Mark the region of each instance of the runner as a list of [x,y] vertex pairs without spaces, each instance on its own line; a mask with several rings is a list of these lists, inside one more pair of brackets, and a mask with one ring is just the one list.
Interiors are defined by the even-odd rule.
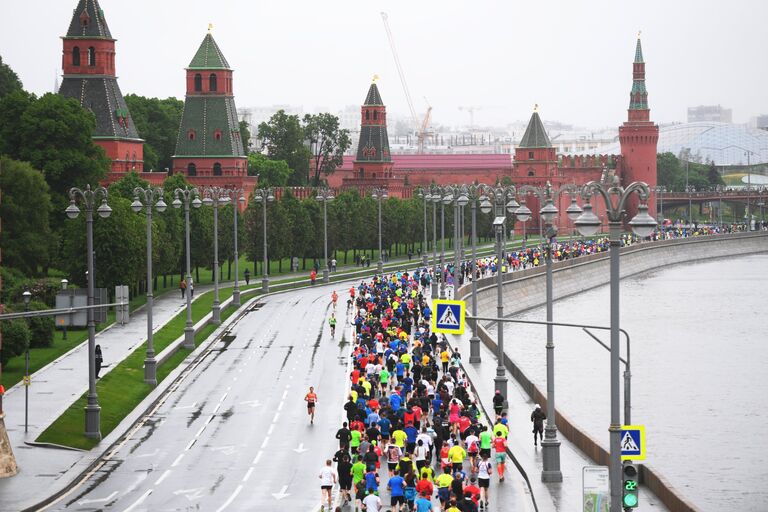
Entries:
[[334,290],[331,295],[333,309],[336,310],[338,298],[338,295],[336,291]]
[[499,481],[504,481],[504,474],[506,454],[507,442],[505,438],[497,435],[493,442],[496,455],[497,470],[499,477]]
[[309,392],[305,395],[304,399],[307,404],[307,411],[310,418],[310,424],[313,424],[315,411],[315,407],[317,402],[317,396],[314,391],[314,387],[310,387]]
[[[335,330],[337,321],[333,312],[329,320],[329,324],[332,338],[335,337]],[[335,301],[334,303],[334,309],[335,307]]]
[[483,455],[478,466],[478,482],[480,490],[480,509],[487,509],[489,500],[489,489],[491,476],[493,471],[493,467],[487,456]]
[[[332,508],[332,489],[337,481],[337,477],[336,472],[331,468],[332,462],[330,459],[326,461],[326,465],[322,468],[318,477],[321,481],[321,503],[324,503],[327,495],[327,503],[329,512]],[[321,511],[325,509],[321,504]]]

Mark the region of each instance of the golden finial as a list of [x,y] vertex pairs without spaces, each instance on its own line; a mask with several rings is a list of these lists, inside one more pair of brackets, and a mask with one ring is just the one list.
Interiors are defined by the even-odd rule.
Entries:
[[639,30],[637,34],[637,38],[640,39],[641,35],[641,31]]
[[372,82],[374,83],[380,78],[378,74],[374,74],[372,78]]
[[211,23],[209,23],[208,26],[208,33],[210,34],[213,28],[213,24]]
[[539,106],[540,105],[536,104],[534,106],[534,112],[538,112]]

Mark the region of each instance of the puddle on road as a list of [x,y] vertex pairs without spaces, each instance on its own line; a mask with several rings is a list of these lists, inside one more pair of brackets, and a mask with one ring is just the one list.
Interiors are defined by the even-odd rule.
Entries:
[[65,504],[65,508],[68,508],[76,503],[84,497],[88,495],[95,489],[104,482],[123,464],[124,460],[120,459],[115,459],[107,461],[89,480],[88,485],[83,490],[82,492],[76,495],[69,501]]
[[146,440],[150,438],[157,428],[162,424],[163,420],[162,418],[148,418],[144,423],[145,428],[146,426],[146,431],[137,441],[131,448],[129,452],[131,454],[135,452]]
[[188,419],[186,427],[187,426],[188,427],[201,416],[203,409],[206,405],[208,401],[205,401],[194,411],[191,413]]

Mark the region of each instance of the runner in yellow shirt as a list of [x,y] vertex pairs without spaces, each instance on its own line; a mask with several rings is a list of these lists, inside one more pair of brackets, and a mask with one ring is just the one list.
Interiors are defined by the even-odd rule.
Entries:
[[443,474],[439,475],[435,480],[435,484],[437,485],[438,497],[442,505],[443,510],[449,501],[450,497],[450,488],[453,478],[450,473],[452,468],[446,467]]
[[407,434],[402,430],[399,429],[392,432],[392,437],[394,441],[396,446],[397,446],[403,450],[405,449],[405,443],[407,438]]
[[448,456],[452,464],[454,472],[460,471],[463,466],[463,462],[467,454],[463,447],[461,447],[458,443],[449,449]]

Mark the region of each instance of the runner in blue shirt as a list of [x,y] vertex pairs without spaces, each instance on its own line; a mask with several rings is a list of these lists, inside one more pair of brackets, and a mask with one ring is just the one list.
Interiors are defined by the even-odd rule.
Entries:
[[416,507],[416,512],[430,512],[433,510],[433,506],[430,500],[423,495],[416,499],[415,503]]
[[391,493],[391,500],[390,504],[393,512],[399,512],[401,505],[405,505],[404,491],[405,481],[403,477],[398,475],[395,475],[389,479],[387,486]]

